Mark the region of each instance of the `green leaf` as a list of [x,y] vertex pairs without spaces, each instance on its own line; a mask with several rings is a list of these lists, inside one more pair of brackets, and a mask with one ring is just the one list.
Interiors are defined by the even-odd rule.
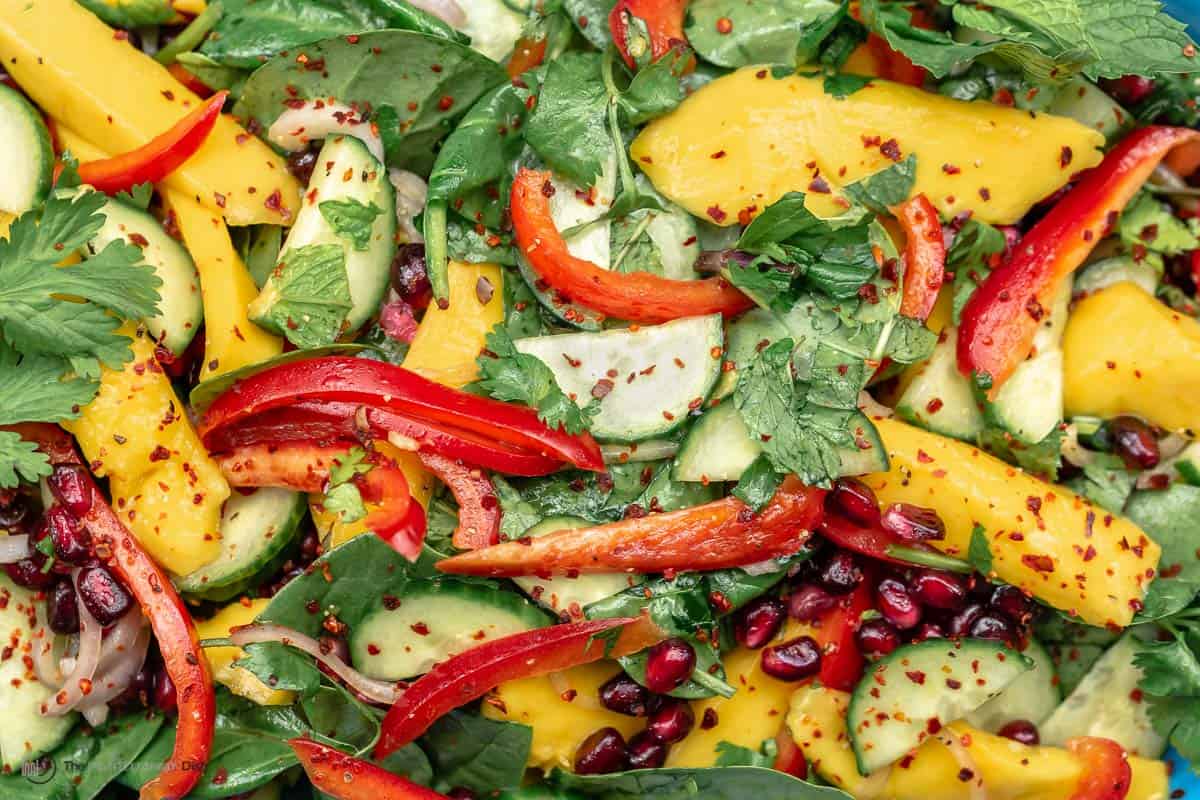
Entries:
[[319,203],[319,209],[322,216],[338,236],[349,241],[356,250],[362,251],[367,249],[372,235],[372,227],[375,219],[383,210],[373,203],[364,204],[353,198],[342,200],[330,200]]
[[599,50],[604,50],[612,41],[608,22],[609,16],[617,0],[562,0],[562,5],[572,22],[587,41]]
[[992,572],[993,559],[990,550],[989,542],[986,530],[982,525],[976,524],[972,530],[967,557],[968,561],[977,571],[986,576]]
[[839,100],[844,99],[869,85],[873,79],[873,77],[841,73],[826,76],[823,82],[823,91]]
[[246,655],[233,664],[251,672],[265,684],[273,689],[293,691],[309,696],[321,686],[321,674],[309,656],[277,642],[267,642],[247,645],[244,649]]
[[525,140],[551,168],[582,186],[591,186],[615,154],[607,125],[608,92],[600,78],[601,56],[592,53],[570,52],[562,55],[548,66],[536,106],[525,127]]
[[169,21],[177,14],[169,0],[79,0],[80,4],[96,15],[107,24],[117,28],[132,29],[144,26],[157,26]]
[[777,770],[747,766],[696,768],[647,769],[601,775],[577,775],[558,770],[549,777],[554,786],[605,800],[639,800],[650,796],[658,800],[743,800],[750,797],[774,800],[785,798],[789,800],[850,800],[850,795],[834,787],[814,785]]
[[1022,442],[1005,430],[997,426],[985,428],[978,436],[978,442],[981,447],[1001,459],[1015,465],[1032,474],[1050,480],[1056,480],[1062,462],[1061,453],[1065,432],[1057,427],[1039,442],[1032,445]]
[[785,311],[794,304],[796,296],[793,290],[793,282],[795,278],[795,270],[788,265],[780,264],[766,257],[760,257],[747,262],[730,258],[722,270],[722,275],[733,285],[745,293],[761,307],[767,310]]
[[915,155],[909,155],[905,159],[859,181],[846,185],[843,190],[854,201],[869,208],[877,213],[887,213],[890,208],[900,204],[909,198],[915,182],[917,166]]
[[695,0],[688,6],[688,21],[684,31],[688,41],[705,60],[719,66],[734,68],[754,64],[786,64],[805,63],[816,57],[820,44],[834,29],[844,12],[844,4],[835,0]]
[[[1193,596],[1200,587],[1200,556],[1197,545],[1200,540],[1200,488],[1180,483],[1174,483],[1164,490],[1136,491],[1130,498],[1125,510],[1126,516],[1148,534],[1162,549],[1158,566],[1161,575],[1170,575],[1169,580],[1189,584]],[[1155,584],[1163,582],[1161,577]]]
[[1148,192],[1141,192],[1122,212],[1118,225],[1118,233],[1123,242],[1130,247],[1140,245],[1153,252],[1165,255],[1176,255],[1200,248],[1200,231],[1194,223],[1186,223],[1176,216],[1172,208]]
[[[20,355],[0,338],[0,426],[22,422],[56,422],[77,417],[80,408],[90,402],[97,392],[99,384],[97,380],[74,377],[70,363],[61,358],[42,355]],[[128,347],[129,340],[121,337]]]
[[1066,482],[1066,486],[1077,493],[1082,495],[1111,513],[1120,514],[1132,492],[1136,481],[1137,474],[1127,469],[1121,459],[1115,455],[1104,453],[1097,453],[1083,468],[1082,474]]
[[21,482],[34,483],[40,478],[50,475],[53,471],[46,456],[39,451],[33,443],[23,441],[17,433],[8,431],[0,431],[0,489],[16,488]]
[[606,465],[607,472],[600,474],[588,471],[570,470],[539,478],[511,480],[521,500],[530,505],[541,517],[560,516],[571,516],[597,522],[621,520],[630,504],[641,500],[649,484],[642,479],[647,469],[652,476],[655,466],[631,462],[624,464],[617,463]]
[[693,636],[698,630],[710,630],[717,620],[708,601],[707,586],[701,573],[683,573],[671,579],[655,578],[589,605],[584,610],[589,620],[616,617],[635,617],[647,609],[651,619],[664,630],[674,635]]
[[335,684],[330,686],[322,686],[300,698],[300,705],[307,721],[315,733],[357,751],[367,749],[375,742],[380,730],[380,719],[367,707],[353,699],[348,690]]
[[619,99],[620,109],[626,124],[636,126],[667,113],[679,105],[685,95],[680,79],[692,53],[686,47],[676,47],[659,59],[639,70]]
[[99,746],[81,774],[81,781],[76,785],[75,800],[93,800],[146,749],[162,727],[165,719],[161,714],[145,711],[136,711],[105,722],[95,730],[94,734],[98,740]]
[[527,531],[542,520],[543,516],[533,505],[524,501],[520,493],[498,474],[493,474],[491,479],[501,508],[501,517],[500,532],[502,540],[512,540],[520,538]]
[[1138,687],[1150,694],[1172,697],[1177,696],[1200,696],[1200,662],[1181,636],[1176,636],[1167,641],[1152,641],[1143,643],[1134,658],[1135,664],[1142,669],[1143,674]]
[[1169,738],[1170,743],[1183,758],[1193,765],[1200,764],[1200,697],[1161,697],[1151,696],[1148,698],[1150,709],[1150,715],[1156,731]]
[[334,244],[305,246],[285,251],[272,279],[250,307],[254,317],[256,308],[265,308],[261,318],[282,334],[299,349],[309,349],[332,344],[340,335],[346,315],[352,306],[349,283],[345,266],[345,254],[341,246]]
[[520,787],[532,740],[532,728],[516,723],[490,719],[457,709],[437,720],[418,742],[428,755],[436,777],[435,788],[443,792],[462,786],[481,794]]
[[743,473],[738,483],[731,493],[752,508],[756,513],[762,510],[772,498],[785,476],[776,471],[769,458],[760,454]]
[[719,742],[716,746],[717,757],[715,763],[715,767],[746,766],[772,768],[778,753],[776,744],[773,739],[766,739],[762,744],[759,750],[755,750],[725,741]]
[[989,274],[998,257],[1006,248],[1005,236],[1001,231],[988,224],[972,218],[959,230],[947,252],[946,271],[954,273],[953,296],[953,318],[956,325],[961,321],[962,310],[973,293]]

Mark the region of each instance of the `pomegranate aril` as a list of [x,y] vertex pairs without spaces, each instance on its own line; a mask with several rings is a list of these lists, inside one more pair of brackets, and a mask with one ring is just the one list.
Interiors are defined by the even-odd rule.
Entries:
[[77,589],[84,606],[101,625],[107,627],[126,613],[132,604],[132,597],[122,584],[104,566],[97,565],[81,568],[77,578]]
[[81,565],[92,557],[90,536],[73,513],[64,506],[55,504],[46,513],[46,523],[54,548],[55,556],[65,562],[75,565]]
[[47,557],[39,552],[35,552],[31,557],[3,565],[10,579],[18,585],[31,590],[39,590],[49,588],[58,577],[46,567]]
[[14,492],[3,497],[0,501],[0,529],[6,530],[12,533],[21,533],[25,531],[32,516],[32,509],[30,499],[24,494]]
[[835,607],[838,602],[836,598],[815,584],[805,584],[796,588],[788,597],[788,608],[789,614],[792,618],[802,622],[811,622],[824,615]]
[[318,160],[318,150],[311,146],[307,149],[290,153],[286,160],[287,170],[303,184],[308,184]]
[[1129,469],[1150,469],[1158,465],[1161,456],[1157,439],[1152,428],[1140,419],[1130,416],[1119,416],[1106,423],[1107,435],[1113,450],[1125,463]]
[[153,706],[164,712],[174,711],[177,705],[177,693],[175,685],[164,667],[155,673],[152,701]]
[[907,630],[916,626],[920,621],[922,613],[919,605],[910,594],[902,582],[893,578],[886,578],[878,584],[876,591],[876,605],[882,616],[900,630]]
[[672,743],[682,740],[690,732],[694,725],[695,719],[694,713],[689,703],[678,700],[670,700],[665,702],[649,716],[646,729],[664,742]]
[[627,750],[625,741],[619,731],[614,728],[608,727],[596,731],[585,739],[575,753],[574,772],[581,775],[594,774],[604,774],[624,770],[627,764]]
[[696,665],[696,655],[692,646],[681,638],[670,638],[651,647],[647,656],[645,682],[648,689],[659,694],[669,693],[688,679]]
[[993,609],[1016,621],[1020,624],[1025,624],[1032,616],[1035,610],[1033,602],[1017,587],[1010,585],[1000,585],[992,592],[988,605]]
[[837,511],[854,522],[864,526],[872,526],[880,521],[880,511],[876,496],[872,489],[861,481],[853,478],[841,478],[834,482],[832,489],[825,499],[826,507]]
[[48,484],[56,498],[76,517],[81,518],[91,510],[92,502],[91,480],[83,467],[76,465],[63,465],[56,468],[48,480]]
[[742,645],[750,649],[759,649],[771,641],[781,628],[785,615],[783,603],[774,598],[759,598],[740,610],[736,616],[734,624],[735,638]]
[[784,643],[764,649],[761,656],[761,667],[767,675],[785,681],[799,681],[812,677],[820,671],[821,661],[821,651],[815,640],[808,636],[802,636]]
[[923,605],[942,610],[956,610],[962,608],[967,598],[967,591],[962,580],[949,573],[927,570],[923,570],[915,575],[910,582],[910,590],[914,598]]
[[833,553],[826,561],[820,570],[819,579],[822,587],[827,591],[833,594],[844,595],[854,590],[861,582],[864,577],[855,557],[849,553],[842,551]]
[[911,542],[919,542],[945,539],[945,525],[935,510],[906,503],[896,503],[889,506],[883,513],[881,519],[882,527],[900,539]]
[[399,246],[391,266],[391,284],[396,293],[415,310],[420,310],[426,307],[431,297],[431,286],[428,278],[424,244],[411,243]]
[[927,622],[922,624],[912,639],[915,641],[922,641],[932,638],[945,638],[944,631],[936,624]]
[[895,627],[885,620],[876,618],[868,620],[862,623],[857,631],[856,638],[859,648],[866,656],[880,656],[888,654],[897,648],[901,642],[899,634]]
[[601,685],[599,689],[599,698],[604,707],[614,712],[631,716],[644,716],[647,712],[649,697],[649,692],[625,673],[621,672]]
[[653,769],[661,767],[665,762],[668,749],[666,743],[648,731],[642,731],[634,736],[629,742],[627,750],[628,761],[630,769]]
[[80,625],[76,592],[69,580],[59,580],[55,585],[47,600],[47,622],[51,630],[56,633],[65,635],[79,632]]
[[1011,739],[1027,746],[1037,746],[1040,742],[1039,732],[1035,724],[1026,720],[1013,720],[1006,724],[997,732],[999,736]]
[[969,635],[974,638],[1008,641],[1012,641],[1016,634],[1016,628],[1010,619],[1005,615],[997,611],[987,610],[978,616],[972,623],[969,630]]
[[967,635],[978,617],[984,613],[984,609],[981,605],[973,604],[968,606],[953,616],[949,621],[947,629],[948,634],[952,637],[961,637]]

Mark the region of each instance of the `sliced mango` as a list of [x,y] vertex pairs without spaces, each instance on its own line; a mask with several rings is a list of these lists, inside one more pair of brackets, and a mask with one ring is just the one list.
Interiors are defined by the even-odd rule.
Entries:
[[[251,700],[260,705],[290,705],[296,697],[292,692],[272,689],[246,669],[233,666],[233,662],[243,657],[245,653],[240,647],[207,647],[204,652],[215,680],[229,688],[233,693]],[[195,623],[199,639],[226,638],[234,627],[251,624],[257,615],[263,611],[269,603],[269,599],[262,598],[250,601],[230,603],[210,619]]]
[[1125,518],[1109,514],[1066,489],[1035,478],[970,445],[913,427],[892,419],[875,420],[891,461],[890,471],[864,477],[884,505],[903,502],[935,509],[946,525],[946,538],[930,543],[949,555],[967,559],[975,525],[983,526],[995,576],[1092,625],[1128,626],[1157,567],[1161,549],[1140,528]]
[[[421,322],[403,365],[437,382],[457,388],[473,381],[478,377],[476,358],[484,347],[486,336],[504,317],[503,272],[499,266],[492,264],[471,264],[452,262],[449,266],[449,305],[445,310],[431,303]],[[488,298],[486,304],[480,300],[484,297]]]
[[817,214],[832,215],[844,210],[812,184],[818,176],[833,189],[880,170],[909,155],[918,157],[914,193],[925,193],[946,218],[967,210],[990,224],[1016,223],[1034,204],[1063,186],[1076,172],[1100,163],[1104,136],[1072,120],[1044,114],[1037,115],[984,102],[964,102],[880,79],[840,101],[824,91],[822,79],[792,75],[776,80],[766,66],[750,66],[714,80],[686,99],[674,112],[649,124],[632,144],[631,154],[659,191],[694,214],[728,226],[759,211],[789,191],[809,191],[810,207]]
[[[74,0],[23,0],[0,11],[0,56],[7,71],[35,102],[67,126],[82,133],[106,152],[123,153],[141,146],[176,123],[202,101],[152,58],[139,51]],[[228,115],[223,115],[200,150],[165,180],[167,185],[195,199],[234,225],[288,222],[299,203],[300,185],[287,171],[284,160],[259,139],[248,134]]]
[[1200,321],[1174,311],[1133,283],[1123,282],[1105,288],[1081,300],[1070,315],[1063,341],[1064,359],[1064,403],[1067,415],[1091,415],[1107,418],[1123,414],[1134,414],[1166,429],[1200,433]]

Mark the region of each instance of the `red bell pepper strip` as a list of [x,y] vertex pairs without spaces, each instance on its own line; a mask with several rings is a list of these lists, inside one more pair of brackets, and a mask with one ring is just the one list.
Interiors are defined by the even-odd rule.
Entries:
[[210,98],[213,94],[213,89],[203,82],[193,73],[177,62],[173,62],[166,67],[174,78],[184,85],[191,91],[203,99]]
[[549,173],[522,168],[514,181],[511,196],[511,213],[515,236],[522,253],[539,278],[565,298],[607,316],[638,323],[657,324],[684,317],[717,313],[733,316],[749,309],[753,302],[721,277],[698,280],[674,280],[643,272],[623,273],[602,269],[589,261],[571,255],[550,214],[549,196],[553,194]]
[[90,185],[99,191],[109,194],[125,191],[141,183],[156,183],[164,179],[185,162],[201,147],[213,129],[229,93],[223,90],[181,119],[171,128],[135,150],[109,158],[80,164],[78,170],[82,182]]
[[1083,771],[1077,787],[1069,800],[1124,800],[1131,786],[1132,772],[1127,755],[1121,745],[1110,739],[1095,737],[1080,737],[1067,740],[1066,745],[1068,750],[1083,761]]
[[601,659],[637,652],[662,640],[666,635],[648,617],[614,618],[557,625],[519,633],[489,641],[439,663],[405,690],[383,720],[380,738],[372,756],[381,759],[418,738],[438,719],[450,711],[480,697],[493,688],[507,681],[544,675]]
[[924,194],[919,194],[892,210],[906,234],[904,283],[900,311],[902,315],[922,321],[928,318],[936,303],[944,280],[946,252],[940,221],[936,210]]
[[865,663],[856,641],[856,634],[863,614],[873,607],[871,580],[864,579],[854,591],[820,619],[816,637],[822,653],[822,658],[819,679],[822,685],[841,691],[851,691],[861,677]]
[[909,562],[897,558],[889,554],[890,548],[898,546],[907,547],[920,547],[917,543],[904,542],[890,533],[880,525],[862,525],[848,519],[840,514],[827,512],[818,527],[818,533],[841,548],[849,550],[880,560],[904,566],[912,566]]
[[759,562],[796,553],[807,540],[821,517],[824,491],[805,486],[793,476],[786,479],[767,506],[757,515],[738,498],[729,497],[695,507],[580,529],[560,531],[530,540],[511,541],[480,550],[464,553],[438,562],[438,569],[449,573],[495,577],[594,572],[662,572],[672,570],[714,570]]
[[1078,268],[1114,223],[1118,215],[1164,157],[1176,147],[1191,142],[1200,142],[1200,133],[1189,129],[1151,126],[1134,131],[1110,151],[1099,166],[1089,171],[1023,238],[1020,244],[995,271],[991,272],[963,309],[957,344],[958,369],[965,375],[990,376],[992,395],[1029,354],[1035,334],[1060,284]]
[[96,554],[132,593],[150,624],[161,651],[167,673],[176,688],[179,715],[173,752],[160,773],[140,789],[140,800],[176,800],[188,794],[200,778],[210,755],[215,723],[215,700],[211,676],[191,617],[168,577],[146,552],[113,511],[76,453],[68,435],[56,426],[45,424],[30,424],[13,427],[22,437],[37,444],[56,468],[73,470],[83,483],[84,503],[77,503],[79,498],[58,497],[59,502],[89,506],[81,518],[82,525],[90,534]]
[[773,769],[786,773],[803,780],[807,778],[808,772],[808,765],[802,751],[793,738],[786,722],[781,728],[775,739],[777,751]]
[[609,15],[609,27],[614,44],[630,70],[637,70],[637,57],[643,54],[630,51],[631,27],[636,40],[642,38],[633,19],[640,20],[648,35],[651,61],[656,61],[665,55],[675,46],[686,41],[683,28],[685,12],[690,0],[618,0]]
[[337,800],[449,800],[445,796],[362,759],[351,756],[327,745],[305,738],[296,738],[288,741],[315,789]]
[[589,434],[573,435],[547,427],[531,408],[480,397],[430,381],[414,372],[384,362],[345,356],[330,356],[280,364],[239,381],[210,405],[197,429],[207,445],[212,432],[271,409],[292,406],[307,400],[360,404],[451,429],[472,432],[525,451],[596,471],[604,469],[599,447]]
[[543,63],[547,49],[548,39],[544,34],[534,38],[523,36],[517,40],[506,68],[509,77],[515,79],[529,70],[535,68]]
[[452,542],[455,548],[462,550],[472,550],[490,546],[499,543],[501,514],[500,507],[492,482],[478,470],[468,467],[457,461],[432,453],[420,453],[419,457],[423,465],[449,487],[459,507],[458,524],[452,535]]

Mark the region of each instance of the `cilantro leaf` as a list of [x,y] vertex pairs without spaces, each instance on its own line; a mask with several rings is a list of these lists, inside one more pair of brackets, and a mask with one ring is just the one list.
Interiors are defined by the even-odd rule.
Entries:
[[979,446],[1001,459],[1017,466],[1026,471],[1049,480],[1057,480],[1058,472],[1061,466],[1061,453],[1064,436],[1064,431],[1057,427],[1038,443],[1030,444],[1022,442],[999,426],[991,426],[984,429],[978,436]]
[[327,511],[339,514],[343,522],[348,523],[357,521],[365,517],[367,513],[360,491],[354,481],[354,477],[367,473],[372,469],[372,465],[366,461],[366,451],[361,447],[354,447],[343,456],[336,458],[329,472],[329,478],[322,505]]
[[346,314],[352,307],[343,249],[338,244],[307,245],[285,251],[275,272],[259,296],[249,307],[251,318],[281,333],[299,349],[309,349],[333,343],[340,333]]
[[366,250],[370,242],[375,218],[383,211],[375,203],[365,204],[353,198],[342,200],[328,200],[320,203],[318,207],[322,216],[340,237],[350,242],[356,251]]
[[1118,225],[1118,234],[1124,243],[1131,246],[1140,245],[1153,252],[1165,255],[1176,255],[1200,248],[1200,229],[1193,220],[1188,223],[1178,218],[1170,207],[1147,192],[1141,192],[1122,212]]
[[1150,705],[1150,716],[1155,729],[1161,735],[1169,737],[1170,742],[1182,757],[1194,765],[1200,764],[1200,697],[1193,696],[1181,697],[1160,697],[1151,695],[1147,698]]
[[0,431],[0,488],[15,488],[21,481],[34,482],[51,474],[52,470],[47,457],[32,443],[24,441],[17,433],[9,431]]
[[985,528],[977,523],[972,530],[967,557],[968,562],[978,571],[985,576],[991,574],[993,561]]
[[557,384],[552,371],[537,357],[519,352],[504,326],[497,326],[487,335],[485,352],[477,358],[480,374],[479,387],[493,398],[505,401],[522,403],[536,409],[540,419],[552,428],[560,427],[569,434],[577,434],[587,429],[590,418],[599,412],[599,403],[594,399],[582,408],[565,395]]
[[1143,675],[1139,684],[1141,689],[1150,694],[1166,696],[1200,696],[1200,662],[1181,636],[1176,636],[1168,641],[1151,641],[1143,644],[1134,658],[1136,665],[1142,669]]
[[77,416],[79,408],[92,400],[98,388],[98,381],[73,375],[70,364],[61,358],[37,354],[22,356],[0,339],[0,425],[22,422],[57,422]]
[[526,141],[555,172],[566,176],[582,186],[591,186],[613,154],[613,142],[608,132],[606,114],[610,96],[600,79],[600,56],[595,53],[563,53],[549,63],[536,106],[525,126]]

